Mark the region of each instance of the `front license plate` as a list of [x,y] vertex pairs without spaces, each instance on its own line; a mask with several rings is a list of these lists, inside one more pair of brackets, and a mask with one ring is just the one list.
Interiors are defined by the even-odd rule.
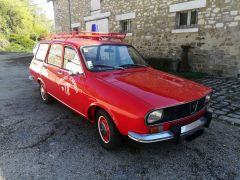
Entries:
[[203,125],[203,121],[202,123],[201,119],[198,120],[188,125],[184,126],[181,127],[181,133],[185,133],[192,130],[196,129],[198,127]]

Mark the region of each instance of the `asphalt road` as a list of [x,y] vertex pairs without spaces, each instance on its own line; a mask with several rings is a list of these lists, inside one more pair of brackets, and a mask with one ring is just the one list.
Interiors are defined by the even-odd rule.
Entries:
[[231,125],[221,121],[214,119],[211,127],[204,135],[192,142],[176,145],[172,142],[166,142],[151,144],[144,144],[136,143],[130,140],[125,141],[123,147],[113,151],[105,151],[98,143],[96,137],[96,132],[91,124],[75,113],[61,104],[57,102],[51,105],[46,105],[42,103],[39,95],[38,86],[28,79],[28,70],[29,60],[0,60],[0,180],[5,179],[83,179],[196,179],[240,179],[240,127]]

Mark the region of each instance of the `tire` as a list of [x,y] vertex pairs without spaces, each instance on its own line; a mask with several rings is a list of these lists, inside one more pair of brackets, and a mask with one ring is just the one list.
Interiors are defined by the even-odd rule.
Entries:
[[122,144],[122,137],[115,125],[112,119],[106,112],[102,110],[98,110],[95,117],[96,121],[98,136],[99,141],[102,147],[103,147],[106,149],[114,149],[118,147]]
[[44,83],[40,83],[39,90],[40,88],[40,94],[42,101],[46,104],[51,104],[53,102],[53,98],[47,93],[44,85],[42,84]]

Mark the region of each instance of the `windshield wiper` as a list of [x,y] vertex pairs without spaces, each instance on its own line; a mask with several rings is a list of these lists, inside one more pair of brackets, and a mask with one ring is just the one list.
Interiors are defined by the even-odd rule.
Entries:
[[124,70],[125,68],[118,66],[113,66],[101,64],[97,65],[95,65],[92,67],[97,68],[108,68],[115,69]]
[[126,68],[137,67],[147,67],[147,65],[137,64],[125,64],[123,65],[120,66]]

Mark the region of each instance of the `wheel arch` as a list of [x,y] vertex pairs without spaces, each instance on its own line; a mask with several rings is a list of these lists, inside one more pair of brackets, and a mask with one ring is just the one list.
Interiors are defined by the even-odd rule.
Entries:
[[89,120],[93,123],[95,122],[95,117],[96,113],[98,110],[102,110],[106,112],[112,119],[116,127],[118,128],[118,124],[115,117],[111,111],[111,110],[99,104],[95,103],[94,104],[90,104],[92,105],[88,108],[87,116]]
[[38,84],[42,84],[40,83],[44,84],[45,87],[45,85],[42,79],[40,78],[37,79]]

